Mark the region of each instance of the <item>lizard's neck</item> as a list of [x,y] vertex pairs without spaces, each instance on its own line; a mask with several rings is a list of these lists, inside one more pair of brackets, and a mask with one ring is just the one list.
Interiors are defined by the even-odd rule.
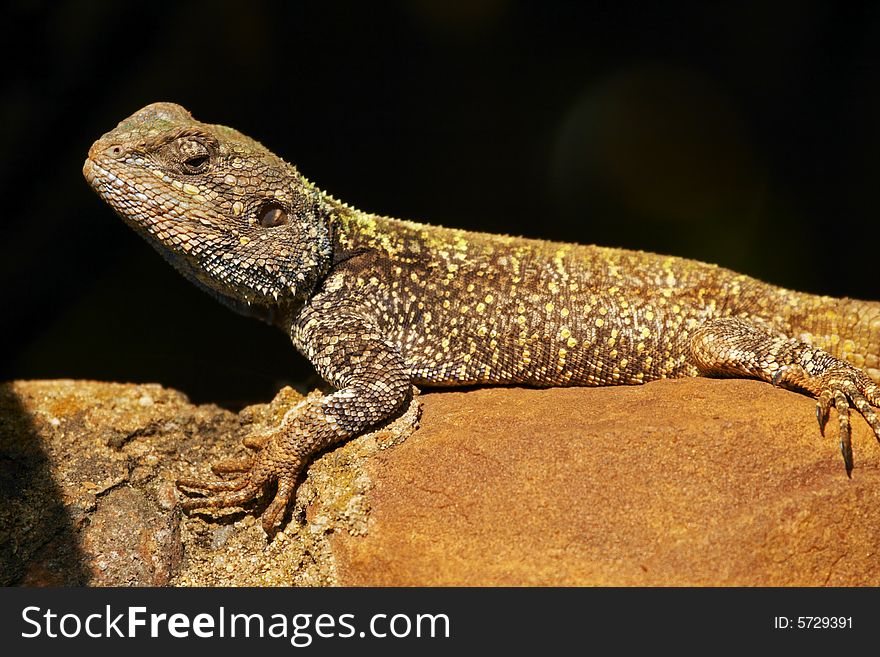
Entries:
[[391,256],[398,253],[402,245],[401,241],[403,236],[401,232],[402,225],[408,223],[394,219],[371,214],[358,210],[336,200],[327,196],[326,201],[329,208],[328,216],[335,263],[346,259],[367,251],[377,251]]

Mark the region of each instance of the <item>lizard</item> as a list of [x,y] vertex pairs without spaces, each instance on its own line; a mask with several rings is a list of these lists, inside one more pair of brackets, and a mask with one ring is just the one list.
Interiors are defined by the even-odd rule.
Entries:
[[212,478],[178,480],[185,510],[237,508],[271,495],[260,517],[267,535],[279,529],[301,473],[315,453],[357,435],[393,416],[412,394],[412,386],[521,385],[538,387],[640,384],[663,378],[706,376],[753,378],[815,396],[818,425],[823,436],[832,408],[836,409],[840,450],[848,477],[853,469],[850,413],[853,409],[864,418],[880,441],[880,420],[873,407],[880,405],[880,302],[821,296],[785,289],[713,264],[648,252],[481,233],[391,218],[357,210],[321,190],[262,144],[229,127],[197,122],[185,108],[172,103],[152,103],[125,119],[91,146],[83,171],[88,183],[115,212],[189,280],[234,310],[280,327],[334,390],[292,408],[268,435],[243,439],[252,456],[215,463]]

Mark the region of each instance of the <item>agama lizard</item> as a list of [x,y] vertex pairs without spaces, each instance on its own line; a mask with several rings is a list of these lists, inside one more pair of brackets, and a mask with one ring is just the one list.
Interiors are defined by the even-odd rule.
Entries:
[[367,430],[395,413],[419,383],[434,386],[517,384],[546,387],[638,384],[662,378],[705,375],[755,378],[817,396],[817,417],[822,433],[833,406],[839,419],[839,442],[848,475],[853,467],[849,410],[856,408],[880,440],[880,420],[872,407],[880,404],[880,303],[811,295],[780,288],[711,264],[637,251],[559,243],[457,230],[368,214],[335,200],[258,142],[224,126],[200,123],[178,104],[156,103],[141,109],[95,142],[84,165],[85,178],[104,200],[188,279],[233,309],[279,326],[336,391],[292,409],[266,441],[244,441],[249,447],[263,445],[253,458],[215,464],[216,481],[179,481],[190,494],[184,508],[224,508],[249,503],[275,483],[274,498],[262,514],[263,528],[270,533],[279,527],[301,471],[315,452]]

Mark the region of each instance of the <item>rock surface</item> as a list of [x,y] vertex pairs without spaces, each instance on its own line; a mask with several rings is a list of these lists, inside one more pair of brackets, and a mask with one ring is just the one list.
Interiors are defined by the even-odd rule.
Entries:
[[278,424],[285,411],[304,398],[286,387],[271,403],[249,407],[237,415],[212,405],[192,406],[183,394],[157,385],[130,385],[76,381],[33,381],[0,385],[0,490],[6,503],[0,507],[0,584],[119,586],[199,585],[206,586],[328,585],[336,583],[335,562],[326,537],[335,532],[364,533],[367,514],[365,493],[370,484],[360,464],[368,455],[393,444],[411,433],[417,421],[417,402],[394,422],[317,458],[299,487],[288,527],[269,542],[254,515],[234,511],[210,515],[181,516],[174,480],[210,476],[209,463],[247,453],[238,440],[249,432]]
[[211,405],[192,406],[182,394],[159,386],[66,381],[16,382],[0,388],[0,584],[57,585],[880,585],[880,448],[863,421],[853,416],[856,469],[848,480],[837,449],[833,417],[827,438],[819,437],[812,399],[753,381],[691,379],[617,388],[537,390],[502,388],[422,394],[421,428],[416,433],[417,404],[390,425],[323,454],[307,469],[286,529],[268,541],[252,514],[184,515],[176,507],[175,478],[206,475],[209,462],[244,453],[237,441],[249,431],[272,425],[301,397],[287,388],[270,404],[249,407],[237,415]]

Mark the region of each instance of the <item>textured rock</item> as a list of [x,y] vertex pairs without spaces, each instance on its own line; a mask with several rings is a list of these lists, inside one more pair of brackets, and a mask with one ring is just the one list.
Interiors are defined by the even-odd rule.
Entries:
[[290,524],[270,542],[253,516],[240,512],[226,513],[215,519],[208,515],[181,516],[173,481],[181,477],[206,476],[210,462],[245,453],[238,440],[250,431],[276,425],[285,411],[303,398],[287,387],[270,404],[251,406],[236,415],[212,405],[194,406],[180,393],[154,385],[129,385],[74,381],[34,381],[0,385],[0,490],[5,504],[0,505],[0,584],[49,585],[300,585],[336,583],[335,564],[326,537],[335,532],[363,532],[366,526],[365,493],[369,483],[360,464],[368,455],[401,440],[412,431],[417,419],[417,402],[397,421],[317,458],[299,488]]
[[[366,537],[333,539],[340,584],[361,585],[880,585],[880,449],[863,420],[853,418],[856,468],[848,480],[834,437],[820,438],[811,399],[754,381],[693,379],[660,382],[638,387],[545,390],[493,389],[426,395],[420,430],[404,444],[373,459],[367,468],[374,485],[367,498],[372,509]],[[836,435],[834,417],[828,433]]]
[[182,394],[156,386],[67,381],[18,382],[0,387],[0,583],[120,585],[436,585],[593,585],[880,585],[880,448],[862,420],[854,418],[856,462],[852,480],[846,478],[834,437],[819,438],[811,399],[756,382],[693,379],[626,388],[534,390],[503,388],[423,394],[422,428],[399,445],[416,424],[416,405],[391,425],[322,455],[308,468],[286,529],[269,542],[253,517],[242,512],[185,516],[177,511],[174,478],[204,475],[210,462],[241,453],[239,437],[273,423],[302,397],[287,388],[270,404],[251,407],[237,415],[211,405],[193,406]]

